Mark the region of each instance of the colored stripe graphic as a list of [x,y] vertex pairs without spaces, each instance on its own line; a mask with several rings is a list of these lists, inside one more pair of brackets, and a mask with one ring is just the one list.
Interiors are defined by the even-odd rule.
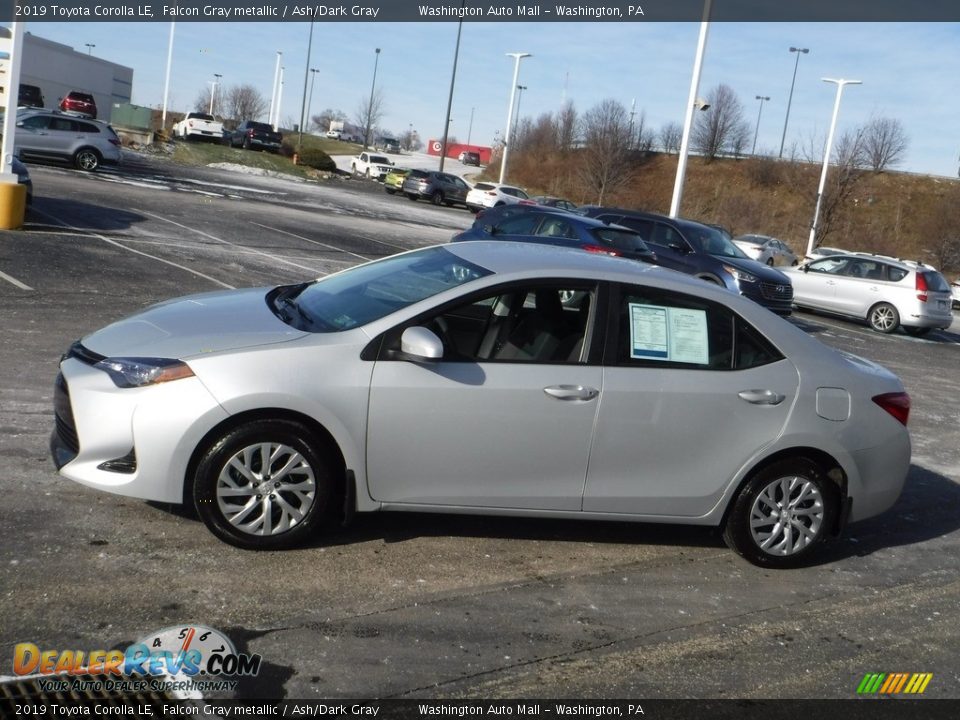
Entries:
[[932,673],[866,673],[857,688],[857,694],[921,694],[925,691],[933,676]]

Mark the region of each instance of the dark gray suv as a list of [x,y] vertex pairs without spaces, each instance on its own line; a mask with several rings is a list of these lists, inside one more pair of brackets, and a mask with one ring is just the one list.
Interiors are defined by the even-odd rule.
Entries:
[[466,205],[466,196],[471,188],[460,178],[450,174],[436,171],[412,170],[406,178],[402,186],[402,192],[411,200],[428,199],[435,205],[444,205],[451,206],[455,204]]
[[781,316],[788,316],[792,313],[793,289],[790,278],[781,272],[751,259],[722,233],[715,228],[693,221],[637,211],[594,206],[577,209],[578,214],[596,218],[606,223],[624,226],[638,232],[656,253],[658,264],[726,287],[755,301]]

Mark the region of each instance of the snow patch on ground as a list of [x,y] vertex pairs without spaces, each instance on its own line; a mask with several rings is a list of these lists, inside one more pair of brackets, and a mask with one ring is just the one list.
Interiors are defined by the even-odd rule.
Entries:
[[297,182],[304,182],[303,178],[286,173],[232,163],[211,163],[206,166],[211,168],[227,170],[241,174],[257,176],[280,178]]

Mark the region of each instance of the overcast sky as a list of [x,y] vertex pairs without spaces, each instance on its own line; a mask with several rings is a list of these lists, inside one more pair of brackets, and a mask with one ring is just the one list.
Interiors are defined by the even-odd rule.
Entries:
[[[835,97],[835,86],[820,81],[822,77],[857,79],[864,83],[844,90],[839,123],[840,132],[880,115],[900,120],[911,142],[901,170],[957,177],[960,152],[960,25],[953,23],[714,23],[710,27],[699,95],[722,82],[732,87],[742,102],[751,130],[756,126],[760,95],[772,98],[763,104],[757,148],[776,153],[780,146],[796,54],[788,52],[791,45],[811,50],[800,58],[786,143],[810,147],[812,138],[826,136]],[[521,117],[556,111],[566,97],[581,113],[606,98],[616,98],[658,129],[670,121],[682,123],[700,23],[468,23],[464,22],[450,129],[459,141],[489,145],[506,124],[514,61],[505,52],[529,52],[533,57],[522,60],[519,83],[527,87],[520,100]],[[385,100],[384,128],[398,134],[412,127],[425,139],[442,136],[457,30],[457,23],[315,23],[311,67],[317,68],[312,103],[313,115],[330,106],[351,115],[369,96],[377,47],[381,48],[376,80]],[[285,74],[281,119],[299,122],[307,61],[308,23],[180,23],[176,24],[169,108],[186,111],[218,72],[227,87],[249,82],[270,101],[277,50],[282,51]],[[92,42],[94,55],[134,68],[133,103],[161,107],[170,23],[28,23],[28,32],[83,50]]]

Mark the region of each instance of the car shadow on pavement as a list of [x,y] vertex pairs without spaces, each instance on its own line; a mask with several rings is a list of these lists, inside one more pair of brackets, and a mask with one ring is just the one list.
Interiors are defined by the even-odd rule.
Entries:
[[49,230],[53,228],[61,228],[65,230],[94,231],[113,231],[129,229],[132,225],[149,220],[146,216],[130,211],[63,198],[37,197],[26,212],[24,230]]

